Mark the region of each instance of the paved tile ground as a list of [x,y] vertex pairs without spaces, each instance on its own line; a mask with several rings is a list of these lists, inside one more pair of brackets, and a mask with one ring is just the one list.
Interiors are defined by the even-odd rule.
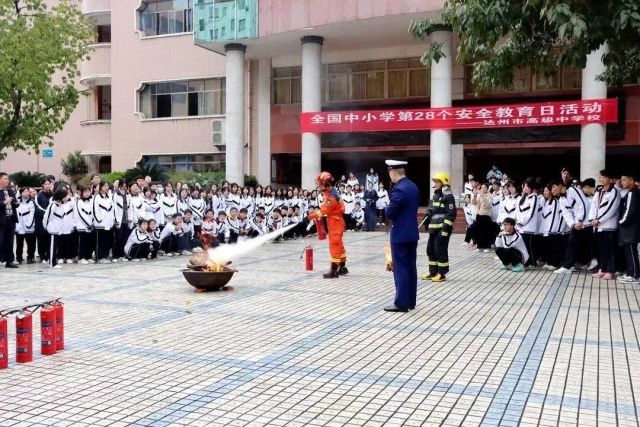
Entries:
[[[231,282],[232,291],[195,294],[178,272],[186,258],[167,258],[154,262],[91,266],[72,265],[55,272],[32,266],[15,271],[0,270],[0,306],[13,306],[61,296],[65,297],[67,350],[49,358],[37,354],[30,365],[14,364],[0,373],[0,425],[232,425],[338,425],[613,425],[638,426],[640,397],[640,287],[596,280],[584,274],[558,277],[544,270],[518,273],[498,271],[492,254],[472,253],[461,247],[458,235],[451,242],[453,271],[446,284],[419,284],[418,308],[408,314],[383,313],[382,307],[393,299],[392,275],[384,271],[384,233],[348,234],[347,243],[351,276],[328,282],[319,277],[326,264],[327,248],[316,241],[316,272],[306,272],[299,257],[304,247],[302,240],[270,245],[235,264],[239,270]],[[426,266],[424,238],[419,247],[419,265]]]

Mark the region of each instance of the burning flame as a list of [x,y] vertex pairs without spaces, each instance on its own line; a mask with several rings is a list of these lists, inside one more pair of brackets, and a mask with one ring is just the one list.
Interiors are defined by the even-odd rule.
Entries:
[[224,265],[209,261],[211,262],[207,262],[207,264],[204,270],[204,271],[215,272],[221,272],[225,270],[225,269]]

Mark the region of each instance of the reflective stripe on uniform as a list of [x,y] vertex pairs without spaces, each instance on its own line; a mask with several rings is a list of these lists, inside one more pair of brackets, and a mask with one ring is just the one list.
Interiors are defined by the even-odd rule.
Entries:
[[448,237],[449,235],[449,233],[445,232],[443,232],[441,233],[443,237]]
[[447,219],[446,220],[445,218],[444,223],[448,225],[453,225],[453,222],[451,220]]
[[441,228],[442,228],[443,224],[441,223],[434,224],[430,223],[428,228],[432,229]]
[[449,263],[448,262],[444,263],[439,262],[436,264],[440,267],[448,267],[449,265]]
[[428,265],[432,266],[436,266],[438,263],[435,261],[430,261],[429,260]]

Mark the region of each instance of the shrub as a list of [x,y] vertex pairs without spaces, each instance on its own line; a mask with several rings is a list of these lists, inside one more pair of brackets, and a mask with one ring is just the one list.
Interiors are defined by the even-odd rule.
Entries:
[[109,172],[111,173],[102,174],[102,180],[103,180],[111,184],[115,181],[117,180],[121,180],[125,175],[125,173],[123,172]]
[[136,179],[138,177],[143,177],[150,176],[152,181],[165,181],[168,175],[166,170],[160,166],[156,164],[140,164],[134,168],[128,170],[124,172],[124,178],[129,182]]
[[258,185],[258,181],[256,177],[252,175],[245,175],[244,178],[244,185],[250,187],[257,187]]
[[42,179],[44,179],[45,175],[41,173],[37,172],[33,172],[27,171],[28,172],[21,171],[10,175],[10,180],[16,183],[18,187],[40,187]]
[[85,175],[88,173],[89,168],[87,163],[84,157],[82,156],[81,151],[77,150],[73,152],[68,154],[67,157],[62,159],[61,162],[62,170],[63,174],[70,178],[71,182],[75,184]]
[[178,182],[185,183],[191,187],[192,187],[197,183],[203,187],[208,189],[214,183],[219,186],[224,179],[225,173],[221,171],[201,172],[194,172],[174,172],[169,175],[169,180],[174,185]]

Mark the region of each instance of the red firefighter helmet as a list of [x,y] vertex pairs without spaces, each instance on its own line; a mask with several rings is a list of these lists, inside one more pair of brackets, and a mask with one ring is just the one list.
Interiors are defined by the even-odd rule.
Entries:
[[332,175],[328,172],[325,171],[320,173],[316,179],[317,184],[322,187],[325,186],[329,186],[333,185],[334,181],[334,179]]

